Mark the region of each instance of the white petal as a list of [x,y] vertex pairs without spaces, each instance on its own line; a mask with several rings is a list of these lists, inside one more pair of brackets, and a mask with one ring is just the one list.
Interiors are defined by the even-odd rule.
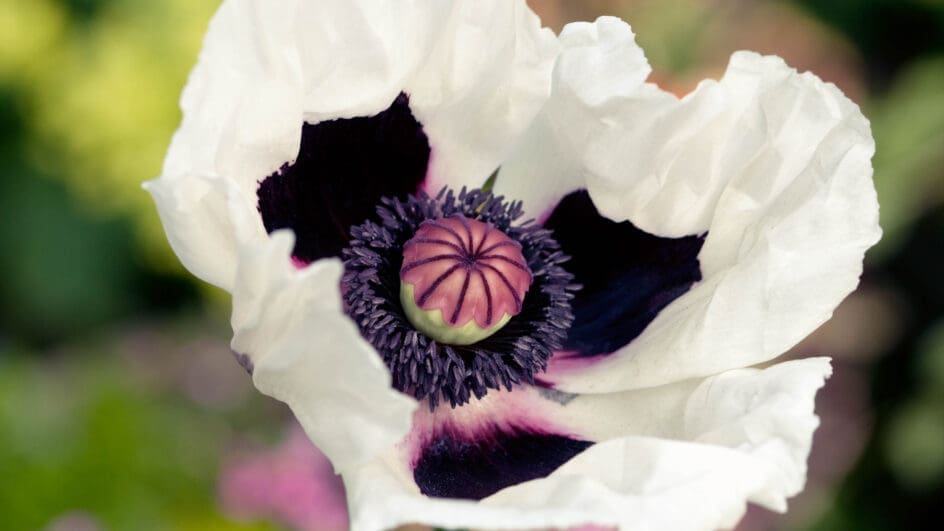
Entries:
[[388,3],[371,0],[320,0],[300,2],[294,27],[305,90],[305,110],[307,121],[314,122],[342,117],[364,116],[374,114],[386,108],[417,74],[417,70],[435,49],[442,35],[448,31],[451,12],[457,9],[451,3],[438,0],[398,0],[394,9]]
[[643,85],[651,70],[630,26],[617,18],[601,17],[593,23],[579,22],[566,25],[560,35],[561,51],[554,68],[551,97],[503,166],[495,185],[496,194],[523,201],[528,216],[540,219],[567,193],[586,186],[585,161],[590,144],[608,124],[612,113],[624,105],[626,100],[642,94],[653,94],[657,97],[666,97],[653,88]]
[[237,243],[240,236],[244,238],[261,237],[261,226],[256,222],[254,210],[233,182],[224,179],[196,176],[177,178],[160,178],[145,183],[144,188],[152,194],[171,246],[186,268],[200,279],[228,291],[232,291],[235,275],[238,250]]
[[346,117],[373,115],[389,106],[426,58],[448,15],[446,4],[432,0],[403,1],[394,10],[381,3],[358,0],[226,0],[210,23],[198,63],[191,75],[180,104],[185,116],[166,159],[164,174],[191,171],[225,175],[241,183],[250,196],[254,193],[257,182],[297,156],[302,124]]
[[471,184],[479,186],[491,173],[545,101],[557,42],[551,31],[541,29],[538,20],[522,0],[491,0],[472,3],[417,0],[398,2],[397,8],[365,0],[272,1],[252,0],[226,0],[212,20],[199,61],[191,75],[181,103],[185,116],[165,162],[164,174],[195,172],[225,175],[239,182],[251,196],[260,180],[297,156],[302,123],[372,115],[386,109],[401,91],[411,95],[411,108],[424,126],[434,151],[430,174],[432,186]]
[[303,90],[297,50],[293,43],[295,33],[290,26],[299,8],[297,0],[280,0],[264,3],[253,0],[228,0],[223,3],[211,21],[199,58],[181,98],[182,123],[175,135],[165,160],[163,175],[171,177],[196,173],[228,177],[241,186],[247,197],[255,197],[257,182],[297,155],[303,118]]
[[199,277],[233,292],[233,347],[254,366],[254,381],[260,390],[288,403],[312,439],[330,456],[338,470],[363,462],[400,439],[407,431],[416,402],[391,389],[389,374],[375,351],[360,336],[354,324],[342,313],[339,289],[340,263],[332,260],[297,271],[290,262],[291,236],[285,233],[268,239],[255,206],[258,181],[297,155],[303,121],[374,113],[388,106],[427,55],[447,13],[446,3],[430,0],[400,3],[395,11],[374,2],[273,0],[226,0],[212,20],[200,57],[180,102],[185,116],[168,152],[162,177],[146,185],[156,198],[170,241],[186,266]]
[[289,259],[294,240],[289,231],[277,231],[268,240],[242,247],[233,299],[232,323],[235,331],[232,346],[237,353],[247,355],[253,367],[253,381],[259,390],[288,404],[312,440],[330,459],[338,472],[362,464],[399,441],[408,431],[416,401],[394,390],[391,385],[389,372],[374,349],[363,339],[353,322],[343,312],[339,287],[343,266],[337,259],[322,260],[300,270],[292,266]]
[[783,353],[828,319],[839,302],[857,286],[865,251],[879,240],[878,210],[870,160],[875,150],[868,123],[857,107],[836,88],[808,73],[799,75],[778,58],[740,52],[733,56],[727,73],[719,83],[706,82],[679,103],[652,112],[635,107],[620,118],[622,125],[598,144],[589,190],[596,205],[609,218],[631,221],[646,230],[665,236],[709,232],[699,258],[704,280],[663,310],[639,337],[615,353],[578,370],[561,370],[553,379],[561,389],[576,392],[602,392],[651,386],[763,362]]
[[[440,0],[403,0],[392,10],[388,4],[364,0],[225,0],[211,22],[200,55],[180,101],[184,119],[173,139],[163,166],[162,179],[189,179],[194,175],[230,179],[254,205],[259,181],[297,158],[303,123],[372,115],[386,109],[403,90],[412,94],[414,113],[423,121],[432,146],[430,189],[445,185],[482,185],[547,98],[551,65],[558,45],[551,31],[540,29],[538,20],[522,0],[493,0],[478,2],[447,2]],[[192,252],[183,260],[190,270],[218,285],[231,284],[232,271],[213,273],[228,255]],[[175,249],[198,249],[206,243],[192,231],[176,229],[186,224],[166,223]],[[208,205],[226,202],[212,189],[199,191]],[[237,242],[219,242],[219,246],[232,247]],[[195,189],[203,185],[182,184]]]
[[479,188],[506,157],[511,147],[528,126],[548,97],[551,71],[558,46],[553,32],[540,26],[540,21],[523,0],[477,0],[473,2],[456,2],[441,39],[436,43],[428,60],[406,86],[413,110],[429,138],[433,152],[425,190],[434,194],[447,185],[455,189],[465,186]]
[[584,415],[583,424],[604,440],[583,452],[546,478],[512,486],[480,502],[422,497],[402,459],[392,453],[345,475],[354,531],[391,528],[408,522],[455,528],[502,529],[560,528],[586,524],[615,525],[624,530],[672,531],[709,530],[734,527],[743,514],[748,501],[782,512],[786,498],[799,492],[805,480],[805,463],[818,420],[813,411],[814,396],[830,372],[828,360],[822,358],[787,362],[763,370],[749,369],[732,371],[700,381],[678,383],[666,387],[578,398],[560,409],[552,421],[571,425]]

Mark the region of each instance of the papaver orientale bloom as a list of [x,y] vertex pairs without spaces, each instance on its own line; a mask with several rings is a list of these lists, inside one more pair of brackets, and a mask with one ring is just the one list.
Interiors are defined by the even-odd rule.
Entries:
[[[555,37],[521,1],[226,0],[212,21],[199,59],[182,97],[183,118],[158,179],[148,182],[175,253],[194,275],[233,294],[233,348],[259,390],[288,404],[310,437],[344,478],[353,529],[374,531],[408,523],[483,529],[561,528],[589,524],[631,529],[704,530],[733,527],[749,501],[780,512],[803,485],[811,436],[817,425],[813,397],[831,371],[823,357],[766,365],[820,325],[859,281],[864,251],[880,238],[870,161],[874,148],[868,121],[836,87],[790,68],[779,58],[736,52],[720,81],[705,81],[681,100],[646,82],[650,68],[628,25],[614,18],[571,24]],[[480,189],[494,175],[493,195]]]

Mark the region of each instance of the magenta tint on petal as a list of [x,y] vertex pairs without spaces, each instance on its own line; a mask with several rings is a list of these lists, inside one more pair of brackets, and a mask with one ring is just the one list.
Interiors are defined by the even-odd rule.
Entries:
[[505,316],[513,316],[520,313],[525,295],[532,281],[532,276],[522,252],[521,244],[510,238],[492,225],[457,214],[446,218],[424,221],[415,234],[404,246],[400,280],[414,286],[414,301],[418,307],[426,311],[440,310],[445,321],[452,326],[461,327],[474,319],[478,328],[492,327]]
[[594,443],[568,434],[554,424],[552,410],[545,408],[534,393],[524,390],[491,394],[484,399],[457,409],[440,408],[433,412],[420,409],[414,417],[414,432],[409,441],[414,480],[422,493],[428,496],[480,500],[504,488],[524,482],[545,477]]
[[348,518],[343,485],[339,477],[334,474],[331,464],[311,443],[302,430],[295,427],[281,447],[246,458],[235,460],[223,468],[219,482],[221,502],[226,512],[236,517],[248,519],[269,519],[302,531],[342,531],[348,529]]
[[572,353],[569,358],[595,356],[611,353],[635,339],[666,306],[689,290],[693,284],[702,278],[698,257],[705,239],[704,235],[675,238],[664,238],[645,233],[628,222],[615,222],[600,215],[586,190],[579,190],[563,198],[545,222],[545,227],[552,230],[554,237],[571,260],[566,267],[576,277],[575,282],[584,286],[576,294],[572,306],[575,320],[561,349]]
[[431,149],[427,136],[411,111],[407,95],[401,93],[388,109],[374,116],[335,120],[303,125],[299,155],[294,162],[287,163],[277,172],[263,179],[257,192],[259,210],[267,232],[288,228],[296,233],[296,241],[293,254],[297,263],[309,263],[320,258],[338,256],[350,239],[350,227],[372,216],[381,197],[404,197],[418,191],[426,176]]

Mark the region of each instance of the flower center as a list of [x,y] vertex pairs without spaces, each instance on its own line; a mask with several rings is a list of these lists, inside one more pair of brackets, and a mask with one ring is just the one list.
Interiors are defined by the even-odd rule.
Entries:
[[525,294],[532,282],[532,275],[523,255],[521,245],[488,223],[457,214],[450,217],[424,221],[411,239],[405,244],[400,275],[401,282],[400,299],[407,317],[415,327],[442,344],[469,345],[492,335],[507,324],[510,319],[521,312]]
[[455,192],[445,190],[434,198],[422,194],[404,199],[383,198],[377,209],[377,219],[351,227],[349,246],[341,253],[346,267],[341,289],[347,311],[365,337],[376,349],[391,372],[393,387],[435,406],[445,400],[455,407],[485,395],[489,389],[511,388],[518,383],[533,383],[535,375],[545,370],[553,351],[559,349],[574,318],[570,306],[574,291],[573,276],[559,265],[568,260],[547,228],[514,222],[522,215],[521,203],[510,203],[479,190]]

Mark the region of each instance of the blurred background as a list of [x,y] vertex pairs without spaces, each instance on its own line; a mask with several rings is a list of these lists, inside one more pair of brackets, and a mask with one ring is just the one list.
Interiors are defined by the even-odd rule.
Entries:
[[[216,0],[0,0],[0,357],[0,530],[200,529],[237,530],[292,529],[331,531],[346,529],[343,495],[327,464],[295,428],[285,407],[256,393],[229,351],[228,298],[185,273],[168,247],[149,196],[140,189],[141,182],[157,175],[170,137],[180,118],[177,102]],[[885,238],[868,256],[863,285],[838,309],[835,318],[798,347],[792,355],[835,355],[835,374],[817,400],[823,423],[814,440],[809,486],[784,516],[752,509],[739,530],[871,530],[920,529],[944,514],[944,236],[944,0],[581,0],[532,0],[532,5],[551,28],[605,14],[620,15],[632,24],[661,84],[682,95],[702,78],[720,76],[732,50],[749,49],[783,56],[792,65],[834,82],[865,109],[879,147],[874,162]]]

